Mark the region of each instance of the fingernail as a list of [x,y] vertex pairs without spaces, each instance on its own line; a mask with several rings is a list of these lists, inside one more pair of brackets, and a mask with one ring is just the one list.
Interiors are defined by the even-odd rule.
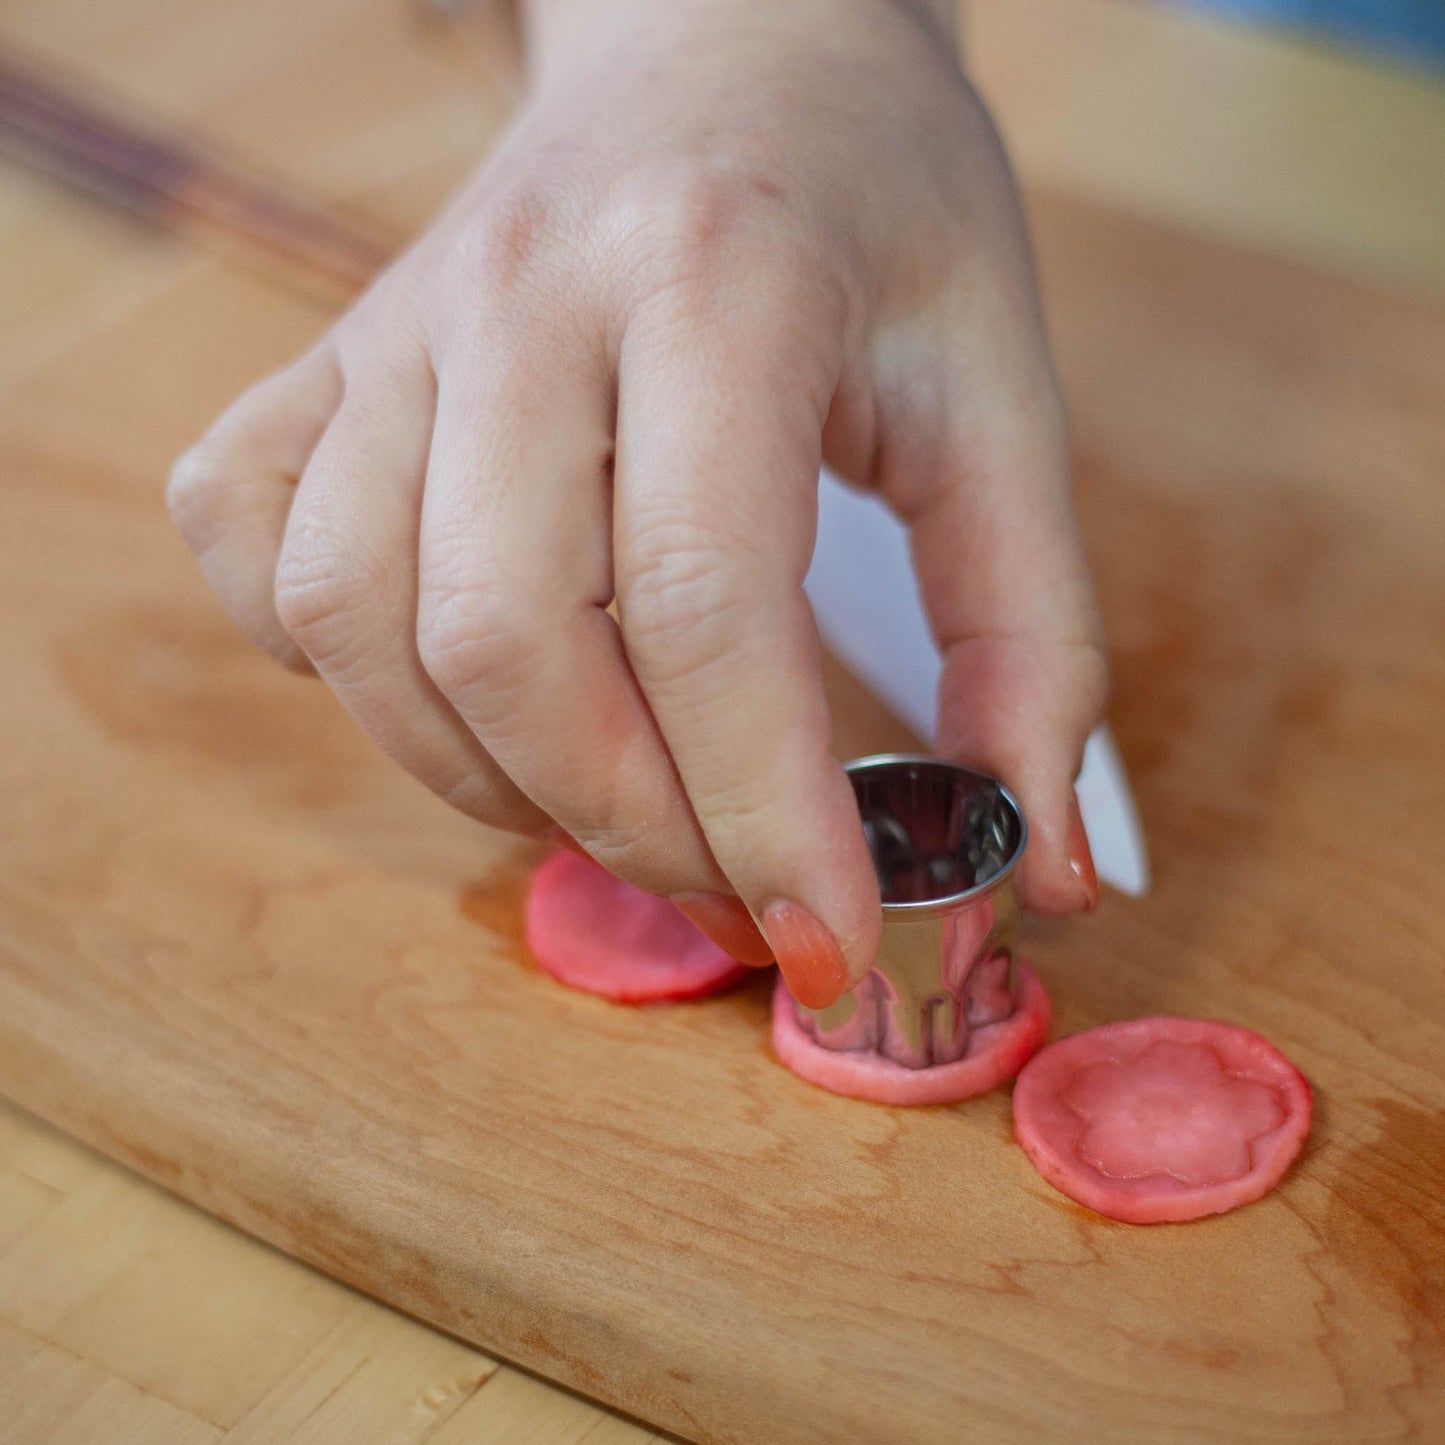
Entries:
[[544,836],[544,841],[551,845],[568,851],[589,861],[593,861],[586,851],[570,834],[560,827],[553,827]]
[[671,895],[671,901],[709,938],[741,963],[761,967],[773,963],[773,951],[753,920],[746,907],[739,898],[708,892],[684,892]]
[[1072,798],[1066,845],[1068,867],[1077,881],[1084,911],[1093,911],[1099,904],[1099,885],[1094,862],[1077,796],[1075,793]]
[[788,900],[773,900],[763,908],[762,929],[774,953],[789,988],[797,1002],[807,1008],[823,1008],[835,1001],[848,986],[848,970],[846,960],[833,934],[819,919],[803,906]]

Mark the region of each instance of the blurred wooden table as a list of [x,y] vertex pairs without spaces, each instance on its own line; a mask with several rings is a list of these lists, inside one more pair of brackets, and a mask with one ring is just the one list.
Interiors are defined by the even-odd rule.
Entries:
[[[655,1435],[369,1301],[220,1224],[8,1105],[0,1104],[0,1436],[10,1445],[289,1440],[621,1445]],[[1445,144],[1445,95],[1422,80],[1151,7],[1101,0],[987,0],[972,7],[972,56],[1028,183],[1404,288],[1445,289],[1445,229],[1437,166]],[[446,194],[504,111],[498,55],[482,21],[452,30],[392,0],[156,0],[144,7],[107,7],[95,0],[13,2],[0,20],[0,44],[12,43],[154,116],[184,125],[401,237]],[[88,340],[112,319],[174,287],[213,286],[221,299],[209,315],[250,314],[270,284],[5,164],[0,172],[0,380],[13,383],[60,361],[83,367]],[[297,299],[272,306],[274,323],[248,326],[225,364],[194,373],[183,328],[175,337],[175,385],[190,416],[281,359],[318,324],[319,310]],[[158,479],[169,456],[146,456]]]

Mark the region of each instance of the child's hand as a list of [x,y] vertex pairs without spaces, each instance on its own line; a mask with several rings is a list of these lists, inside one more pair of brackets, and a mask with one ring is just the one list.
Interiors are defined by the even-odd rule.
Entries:
[[1098,626],[1072,518],[1063,417],[1043,338],[1019,204],[989,120],[921,0],[797,0],[771,7],[740,0],[541,0],[532,18],[533,95],[503,144],[438,221],[307,354],[242,397],[175,469],[170,500],[180,526],[235,621],[281,661],[313,665],[376,742],[432,789],[482,822],[535,835],[558,826],[619,875],[679,900],[720,942],[767,957],[734,893],[762,924],[799,998],[821,1004],[867,968],[879,939],[878,895],[849,786],[831,754],[812,617],[800,586],[813,548],[819,460],[880,493],[912,527],[915,562],[945,661],[938,750],[1003,778],[1021,796],[1033,833],[1022,881],[1026,903],[1056,913],[1091,904],[1094,886],[1071,785],[1106,686]]

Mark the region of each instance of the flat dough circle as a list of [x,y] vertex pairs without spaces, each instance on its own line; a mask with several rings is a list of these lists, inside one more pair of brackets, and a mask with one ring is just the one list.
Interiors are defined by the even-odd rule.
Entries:
[[700,998],[739,983],[752,972],[707,938],[672,904],[619,879],[596,863],[561,850],[542,863],[533,876],[526,901],[525,928],[527,942],[543,970],[566,986],[620,1002],[639,1003]]
[[1259,1035],[1233,1025],[1198,1019],[1155,1017],[1110,1024],[1072,1035],[1040,1051],[1021,1072],[1012,1098],[1016,1138],[1044,1179],[1074,1200],[1110,1218],[1131,1223],[1181,1222],[1227,1211],[1260,1198],[1278,1183],[1301,1148],[1311,1125],[1310,1085],[1288,1059]]

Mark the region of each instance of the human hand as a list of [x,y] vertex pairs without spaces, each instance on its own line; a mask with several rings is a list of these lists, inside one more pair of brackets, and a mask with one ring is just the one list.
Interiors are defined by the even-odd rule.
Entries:
[[1020,882],[1025,904],[1052,913],[1090,906],[1097,894],[1071,784],[1106,687],[1098,624],[1072,518],[1062,409],[1049,365],[1018,200],[989,120],[924,0],[796,0],[782,7],[731,0],[538,0],[531,10],[531,95],[502,144],[438,220],[301,359],[246,393],[175,467],[170,505],[211,584],[238,624],[282,662],[315,668],[381,747],[442,797],[487,824],[537,836],[558,829],[622,877],[678,901],[713,937],[749,962],[776,955],[798,999],[821,1007],[870,966],[879,938],[878,894],[849,785],[831,754],[813,621],[801,587],[813,548],[819,462],[881,495],[912,528],[914,562],[944,659],[938,751],[1001,777],[1021,797],[1033,834]]

